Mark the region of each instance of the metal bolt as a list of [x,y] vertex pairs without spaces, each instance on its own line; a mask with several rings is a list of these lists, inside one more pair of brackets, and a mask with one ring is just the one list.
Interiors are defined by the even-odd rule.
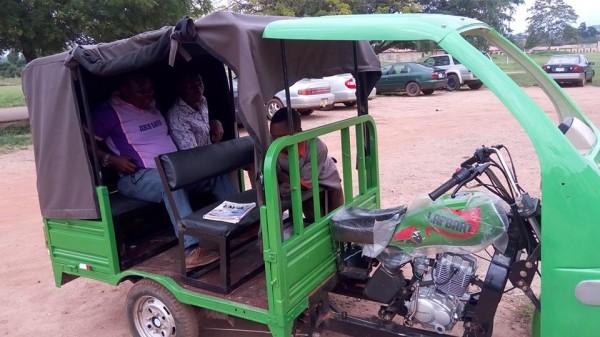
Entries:
[[525,264],[526,268],[531,269],[533,267],[533,263],[529,262],[526,262]]
[[518,286],[521,287],[525,284],[523,280],[519,280],[517,283]]
[[527,291],[528,290],[528,286],[527,285],[523,285],[525,286],[521,286],[523,287],[521,288],[523,291]]
[[523,271],[521,271],[520,274],[521,277],[526,277],[527,276],[527,272]]

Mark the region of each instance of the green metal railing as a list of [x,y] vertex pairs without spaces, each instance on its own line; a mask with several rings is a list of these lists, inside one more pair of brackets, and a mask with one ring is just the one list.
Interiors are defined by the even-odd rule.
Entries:
[[[266,155],[264,170],[265,204],[261,209],[261,228],[263,235],[264,255],[269,312],[278,319],[277,328],[270,326],[273,335],[289,334],[294,319],[308,307],[308,295],[335,274],[337,269],[336,252],[329,229],[329,219],[334,212],[321,215],[321,189],[318,182],[316,138],[326,134],[339,133],[342,153],[341,160],[345,204],[372,208],[380,205],[380,193],[378,175],[378,162],[375,124],[371,116],[359,116],[288,136],[279,138],[272,143]],[[287,240],[283,240],[282,202],[277,177],[277,161],[280,153],[286,149],[289,162],[291,199],[290,217],[293,233]],[[307,142],[312,174],[312,188],[303,193],[301,189],[298,145],[302,142]],[[311,197],[315,216],[314,223],[305,223],[302,217],[302,202]],[[354,130],[355,143],[351,142],[351,129]],[[356,171],[357,177],[356,182],[352,171]]]

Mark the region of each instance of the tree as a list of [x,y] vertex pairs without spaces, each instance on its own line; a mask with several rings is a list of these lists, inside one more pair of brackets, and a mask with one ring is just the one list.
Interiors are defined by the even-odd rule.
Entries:
[[564,29],[560,36],[560,44],[576,44],[580,42],[578,31],[579,30],[574,27],[569,25],[566,25]]
[[488,24],[493,27],[499,32],[507,35],[511,33],[510,24],[516,11],[517,6],[524,3],[524,0],[488,0],[484,1],[470,0],[422,0],[418,2],[423,8],[424,12],[448,14],[463,16],[477,19]]
[[[309,16],[337,15],[350,14],[396,13],[421,12],[421,7],[416,0],[390,1],[381,0],[373,1],[349,0],[321,0],[317,1],[311,0],[234,0],[225,8],[233,11],[250,14],[279,15],[300,17]],[[371,43],[376,53],[379,53],[387,49],[397,47],[405,48],[414,46],[414,43],[401,43],[394,41],[372,41]]]
[[591,26],[588,27],[585,22],[582,22],[579,26],[577,30],[578,36],[580,37],[581,41],[585,43],[596,42],[597,40],[598,35],[600,34],[595,27]]
[[351,14],[350,8],[348,4],[340,0],[322,0],[318,1],[302,0],[251,0],[247,1],[241,0],[231,1],[227,9],[237,12],[248,14],[276,15],[300,17],[309,16],[335,15],[338,14]]
[[[470,17],[484,21],[503,33],[510,32],[509,24],[515,11],[517,5],[524,3],[524,0],[405,0],[398,1],[378,0],[290,0],[234,0],[229,2],[227,9],[238,12],[246,13],[295,16],[299,17],[309,16],[348,14],[399,13],[422,12],[452,14]],[[431,48],[431,44],[419,42],[400,43],[393,41],[373,41],[372,45],[377,53],[393,47],[408,48]]]
[[578,30],[578,33],[581,38],[586,38],[588,37],[587,26],[585,22],[582,22],[579,26],[577,30]]
[[210,0],[97,0],[93,1],[79,0],[4,0],[0,10],[0,50],[9,50],[20,51],[28,62],[38,57],[60,52],[73,45],[106,42],[126,37],[149,30],[157,29],[165,25],[171,25],[184,15],[196,16],[213,10]]
[[532,47],[541,43],[546,43],[550,46],[555,44],[558,39],[562,38],[566,27],[576,22],[578,16],[572,7],[564,2],[564,0],[535,0],[534,5],[528,9],[530,15],[527,19],[528,25],[527,32],[529,35],[526,45],[528,47]]

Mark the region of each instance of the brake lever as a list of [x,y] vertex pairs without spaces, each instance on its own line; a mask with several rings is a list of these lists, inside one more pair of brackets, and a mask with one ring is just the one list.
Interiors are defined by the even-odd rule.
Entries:
[[468,181],[471,181],[471,179],[468,179],[470,180],[461,183],[456,187],[450,196],[451,198],[455,198],[456,195],[462,187],[464,187]]

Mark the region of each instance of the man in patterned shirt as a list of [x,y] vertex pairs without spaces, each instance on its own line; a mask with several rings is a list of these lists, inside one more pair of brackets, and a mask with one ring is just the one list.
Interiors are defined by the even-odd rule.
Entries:
[[[178,149],[181,150],[204,146],[219,142],[223,136],[223,127],[218,119],[209,120],[207,100],[203,95],[204,91],[204,85],[201,77],[197,73],[191,72],[180,72],[177,82],[176,87],[179,96],[168,111],[167,118],[170,134]],[[237,193],[228,174],[215,177],[211,180],[196,184],[195,189],[210,190],[217,199],[222,200],[231,195]]]
[[191,72],[187,72],[179,75],[176,87],[179,96],[169,110],[167,114],[167,118],[171,135],[178,149],[183,150],[219,142],[222,138],[223,134],[223,127],[218,119],[209,120],[207,100],[203,95],[204,91],[204,85],[202,79],[198,74]]
[[[111,167],[118,171],[121,176],[118,182],[119,193],[129,197],[154,202],[164,201],[176,233],[178,233],[177,226],[172,213],[172,208],[165,194],[163,187],[154,159],[157,155],[177,151],[176,147],[168,133],[167,123],[155,105],[153,88],[150,80],[146,75],[139,73],[132,73],[125,76],[119,88],[108,101],[95,110],[92,117],[93,121],[95,138],[106,143],[111,152],[105,152],[98,148],[98,153],[102,166]],[[191,268],[208,264],[218,259],[218,253],[199,247],[197,239],[191,236],[184,236],[184,244],[186,248],[186,267]],[[192,213],[187,195],[184,190],[174,191],[174,197],[177,208],[182,218]]]

